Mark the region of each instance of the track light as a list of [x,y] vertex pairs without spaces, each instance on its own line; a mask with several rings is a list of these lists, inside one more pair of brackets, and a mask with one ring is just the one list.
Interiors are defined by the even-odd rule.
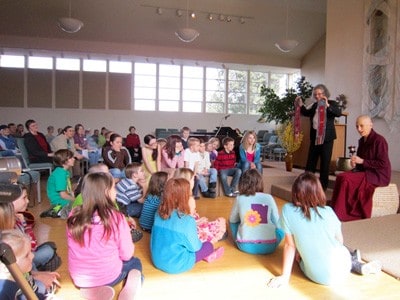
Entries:
[[156,11],[158,15],[162,15],[163,11],[162,8],[158,7]]
[[213,19],[213,15],[210,13],[209,12],[207,19],[208,17],[208,20],[212,21]]

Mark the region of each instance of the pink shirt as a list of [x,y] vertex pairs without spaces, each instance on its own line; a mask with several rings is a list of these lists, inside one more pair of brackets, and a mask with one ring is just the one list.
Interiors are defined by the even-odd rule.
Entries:
[[255,152],[252,153],[246,152],[246,155],[247,161],[252,162],[254,162],[255,154]]
[[103,238],[103,226],[99,221],[99,219],[96,215],[94,218],[91,235],[91,240],[89,244],[89,234],[87,230],[84,235],[85,245],[82,247],[73,239],[69,230],[67,228],[68,256],[68,266],[70,274],[76,286],[81,287],[92,287],[106,285],[115,280],[121,272],[122,268],[122,261],[127,261],[133,256],[134,250],[134,244],[133,244],[128,223],[123,215],[113,211],[113,219],[116,220],[113,230],[108,241]]

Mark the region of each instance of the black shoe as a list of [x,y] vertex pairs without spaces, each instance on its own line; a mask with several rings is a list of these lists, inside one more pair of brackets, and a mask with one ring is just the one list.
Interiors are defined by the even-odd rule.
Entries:
[[213,183],[209,183],[208,190],[211,192],[215,193],[216,189],[216,182],[211,182]]
[[220,237],[222,238],[217,241],[222,241],[227,239],[228,235],[228,234],[227,230],[222,237]]
[[202,196],[205,198],[215,198],[216,196],[216,194],[207,190],[206,192],[202,192]]
[[136,229],[132,229],[131,231],[132,241],[135,243],[142,239],[143,235],[144,234],[140,231]]

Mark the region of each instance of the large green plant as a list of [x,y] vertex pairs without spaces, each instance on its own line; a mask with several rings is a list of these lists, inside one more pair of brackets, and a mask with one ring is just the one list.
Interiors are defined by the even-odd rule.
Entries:
[[304,100],[311,96],[313,87],[309,82],[305,81],[305,77],[303,75],[296,83],[296,89],[287,89],[285,94],[281,99],[272,88],[268,88],[264,85],[261,86],[261,95],[265,99],[262,106],[259,110],[260,113],[262,113],[262,118],[269,122],[275,121],[277,124],[282,123],[282,124],[288,121],[290,121],[294,111],[294,101],[297,96],[301,96]]

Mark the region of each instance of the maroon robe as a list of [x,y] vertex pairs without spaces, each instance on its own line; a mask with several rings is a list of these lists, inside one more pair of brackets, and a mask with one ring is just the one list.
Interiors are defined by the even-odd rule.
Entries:
[[357,152],[357,156],[361,157],[364,161],[363,164],[357,164],[353,171],[345,172],[337,176],[333,193],[331,205],[341,221],[348,221],[367,218],[371,218],[372,206],[372,199],[375,188],[379,186],[386,186],[390,183],[391,175],[391,166],[388,154],[388,146],[384,137],[378,134],[372,129],[366,140],[361,136]]

